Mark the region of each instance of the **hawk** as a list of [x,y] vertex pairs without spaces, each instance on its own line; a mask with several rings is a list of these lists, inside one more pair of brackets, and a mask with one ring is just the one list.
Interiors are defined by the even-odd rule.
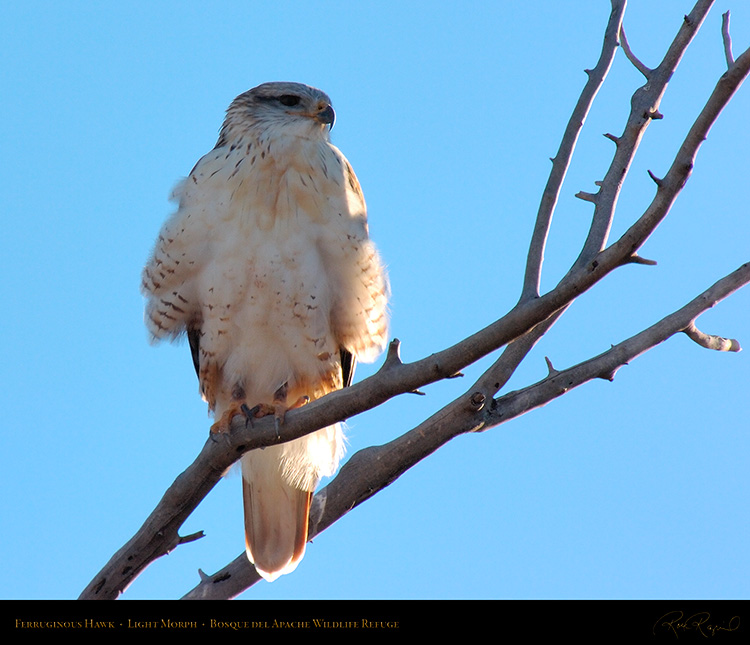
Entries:
[[[214,416],[213,433],[227,432],[233,415],[244,414],[250,418],[273,414],[281,422],[286,411],[350,384],[356,361],[373,361],[387,342],[388,279],[376,249],[369,237],[365,201],[353,168],[328,137],[336,117],[328,95],[315,88],[293,82],[267,82],[238,96],[229,106],[215,148],[201,159],[172,194],[179,208],[164,224],[143,273],[142,290],[147,299],[145,320],[153,342],[187,335],[202,395]],[[321,477],[333,474],[343,453],[343,436],[339,423],[293,441],[244,454],[241,463],[247,557],[269,582],[295,569],[305,552],[311,496]]]

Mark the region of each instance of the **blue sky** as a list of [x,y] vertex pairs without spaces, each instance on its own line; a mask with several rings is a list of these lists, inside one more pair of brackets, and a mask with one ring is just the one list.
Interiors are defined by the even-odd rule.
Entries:
[[[266,80],[294,80],[321,87],[332,97],[338,116],[332,138],[354,165],[368,201],[371,231],[388,265],[392,284],[392,335],[401,339],[403,360],[417,360],[485,326],[515,304],[520,292],[527,245],[544,183],[570,111],[600,50],[610,2],[319,2],[4,3],[0,12],[3,283],[2,442],[2,598],[75,598],[113,553],[133,535],[169,485],[203,447],[209,423],[185,345],[150,347],[143,323],[139,276],[161,223],[169,213],[168,191],[215,142],[225,109],[234,96]],[[251,588],[243,598],[717,598],[750,596],[750,471],[750,351],[729,355],[705,350],[677,336],[619,371],[613,383],[593,382],[505,426],[455,440],[315,539],[295,574]],[[659,265],[625,267],[580,299],[531,354],[508,386],[513,390],[545,377],[545,355],[560,369],[595,355],[668,314],[748,259],[749,87],[743,87],[708,136],[690,181],[669,216],[641,251]],[[654,196],[647,169],[663,175],[690,124],[725,68],[720,35],[721,13],[730,8],[736,52],[750,44],[750,7],[736,0],[714,8],[674,78],[660,109],[666,118],[650,125],[621,197],[613,236],[624,230]],[[595,190],[614,149],[602,133],[621,133],[632,93],[643,80],[620,52],[583,133],[553,223],[542,286],[552,287],[577,256],[592,209],[573,194]],[[216,487],[183,527],[183,534],[204,530],[206,538],[184,546],[150,566],[123,596],[129,599],[180,597],[198,582],[198,569],[213,573],[243,550],[239,477],[230,475]],[[403,434],[459,394],[486,362],[466,370],[467,379],[428,386],[425,397],[402,397],[348,422],[349,454]],[[630,44],[645,63],[657,65],[691,2],[631,0],[624,20]],[[746,288],[701,317],[700,328],[750,344],[750,291]],[[377,366],[361,366],[358,379]]]

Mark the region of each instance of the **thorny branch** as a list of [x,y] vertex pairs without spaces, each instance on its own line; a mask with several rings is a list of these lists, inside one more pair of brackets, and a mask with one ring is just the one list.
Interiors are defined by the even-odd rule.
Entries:
[[600,59],[592,70],[587,70],[588,80],[570,117],[557,153],[552,160],[553,167],[543,192],[529,249],[526,271],[521,299],[526,300],[538,297],[545,246],[552,218],[564,179],[570,164],[578,138],[595,98],[607,75],[615,56],[626,2],[615,2],[606,28]]
[[[661,179],[652,174],[657,190],[651,205],[617,241],[606,246],[620,189],[648,123],[661,116],[657,109],[670,79],[711,6],[712,0],[700,0],[682,23],[662,62],[654,70],[647,67],[632,53],[622,26],[626,0],[613,0],[599,63],[588,74],[588,79],[564,135],[543,194],[530,246],[521,299],[504,317],[453,346],[411,364],[400,361],[398,340],[393,342],[381,370],[361,382],[289,413],[278,434],[271,418],[261,419],[249,429],[241,417],[234,418],[231,433],[220,440],[209,438],[195,461],[177,478],[136,535],[117,552],[81,594],[82,599],[115,599],[152,561],[179,545],[200,538],[201,533],[181,538],[177,530],[222,476],[223,472],[247,450],[289,440],[371,409],[391,398],[454,375],[477,360],[505,346],[500,357],[470,389],[415,428],[388,444],[363,449],[352,456],[329,485],[315,495],[310,521],[311,539],[455,436],[468,432],[487,430],[548,402],[594,378],[612,379],[620,366],[681,331],[701,346],[719,351],[739,351],[739,342],[700,332],[695,323],[700,314],[750,281],[750,262],[723,278],[678,311],[600,355],[570,368],[556,371],[548,360],[549,374],[544,380],[512,393],[494,398],[533,346],[574,300],[617,268],[629,263],[654,264],[636,253],[667,214],[690,175],[699,148],[718,115],[750,72],[750,49],[735,60],[731,52],[728,13],[723,15],[722,38],[728,67],[688,133],[667,174]],[[541,268],[550,223],[581,127],[610,66],[619,43],[632,64],[646,77],[646,84],[634,93],[630,112],[622,135],[605,135],[616,144],[614,157],[596,193],[578,193],[594,205],[592,224],[578,259],[554,289],[539,296]],[[201,573],[201,583],[184,598],[233,598],[259,579],[243,553],[225,568],[211,576]]]
[[[393,482],[403,473],[450,440],[466,432],[483,431],[507,422],[560,396],[580,385],[597,378],[612,379],[619,368],[673,335],[694,328],[694,321],[697,316],[750,281],[750,263],[746,263],[733,273],[719,281],[681,309],[640,333],[620,343],[601,355],[565,370],[550,368],[548,376],[538,383],[496,399],[488,399],[473,388],[418,426],[390,443],[365,449],[353,455],[333,481],[315,496],[310,525],[310,539],[314,537],[354,508]],[[205,576],[183,599],[218,599],[235,597],[260,579],[242,552],[234,561],[212,576]],[[706,347],[727,351],[739,351],[737,342],[711,337]]]

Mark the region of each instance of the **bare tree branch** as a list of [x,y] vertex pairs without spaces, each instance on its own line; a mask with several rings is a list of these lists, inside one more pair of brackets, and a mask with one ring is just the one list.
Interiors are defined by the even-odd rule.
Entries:
[[[564,370],[556,370],[548,360],[549,374],[543,381],[495,399],[522,360],[571,303],[614,270],[628,263],[653,264],[637,255],[639,249],[665,217],[691,173],[698,150],[718,116],[750,71],[750,49],[732,61],[689,131],[665,177],[655,178],[656,194],[647,209],[615,243],[607,245],[618,196],[641,139],[650,121],[661,116],[657,111],[668,82],[713,2],[700,0],[683,22],[659,67],[647,71],[648,82],[634,93],[630,113],[622,136],[607,135],[616,145],[613,160],[596,193],[582,193],[595,206],[591,227],[578,259],[554,289],[539,296],[542,260],[552,214],[583,122],[613,60],[619,33],[627,58],[634,59],[621,27],[625,0],[613,0],[600,58],[590,75],[567,127],[542,198],[530,246],[521,299],[506,315],[457,344],[410,364],[400,361],[398,340],[393,341],[381,369],[371,377],[287,414],[284,424],[277,429],[272,418],[260,419],[251,426],[243,416],[233,418],[230,434],[209,437],[195,461],[175,480],[138,532],[114,555],[81,594],[82,599],[115,598],[154,560],[182,543],[200,538],[200,533],[180,538],[178,529],[226,471],[245,451],[293,439],[364,412],[400,394],[414,392],[431,383],[454,376],[479,359],[505,346],[502,355],[467,391],[417,427],[384,446],[372,446],[353,455],[327,487],[315,495],[310,521],[311,538],[399,477],[403,472],[459,434],[491,428],[527,412],[594,378],[612,379],[619,367],[680,331],[706,348],[738,352],[740,344],[698,332],[694,322],[700,314],[750,280],[750,265],[745,265],[660,322],[594,358]],[[243,554],[215,575],[201,574],[201,582],[186,598],[232,598],[259,578]],[[728,48],[728,17],[723,28],[725,52]]]
[[[719,281],[679,310],[650,327],[596,357],[559,372],[550,366],[549,375],[542,381],[494,400],[486,400],[484,395],[471,389],[415,428],[387,444],[362,450],[354,454],[335,479],[315,496],[315,510],[311,513],[310,534],[313,538],[354,508],[393,482],[402,474],[453,438],[468,432],[483,431],[507,422],[543,405],[587,382],[599,378],[612,381],[616,371],[650,349],[690,326],[696,317],[750,282],[750,262]],[[200,583],[183,598],[188,599],[221,599],[235,597],[260,578],[243,553],[214,575],[203,577]]]
[[614,158],[601,184],[595,203],[594,215],[588,236],[574,268],[582,266],[591,260],[606,245],[621,189],[641,140],[650,122],[661,117],[658,109],[669,82],[676,70],[687,48],[703,22],[714,0],[699,0],[689,15],[685,17],[674,39],[660,64],[648,74],[646,83],[635,92],[631,100],[631,110],[622,135],[617,138]]
[[525,300],[538,297],[545,246],[554,210],[581,130],[595,98],[607,75],[613,61],[618,44],[618,37],[626,4],[625,0],[612,0],[612,9],[605,33],[603,45],[599,60],[593,69],[587,70],[588,80],[570,117],[556,156],[552,159],[553,167],[543,192],[529,249],[526,271],[521,298]]
[[[590,231],[580,254],[570,271],[579,268],[592,259],[606,244],[620,192],[647,126],[658,112],[657,108],[669,82],[685,51],[710,8],[711,2],[698,2],[690,16],[686,17],[664,58],[656,70],[648,70],[647,83],[635,93],[631,102],[631,110],[622,136],[605,135],[616,144],[616,150],[604,180],[595,182],[600,191],[595,194],[580,191],[575,196],[595,205]],[[582,125],[581,113],[585,104],[587,111],[596,93],[588,87],[595,81],[603,81],[617,43],[617,26],[625,48],[622,14],[625,4],[614,4],[605,36],[604,48],[596,69],[598,73],[592,73],[566,130],[561,147],[568,154],[556,156],[537,218],[537,222],[530,247],[522,298],[537,297],[544,244],[561,183],[570,161],[578,131],[573,127],[577,124]],[[496,363],[483,378],[482,391],[493,396],[507,380],[526,355],[564,312],[566,308],[561,308],[542,324],[538,325],[520,339],[513,341]],[[655,265],[654,261],[643,259],[634,251],[622,262]],[[628,46],[626,54],[630,60],[634,57]],[[547,198],[553,191],[555,199]],[[658,186],[660,181],[651,173]],[[493,383],[497,386],[490,392]]]

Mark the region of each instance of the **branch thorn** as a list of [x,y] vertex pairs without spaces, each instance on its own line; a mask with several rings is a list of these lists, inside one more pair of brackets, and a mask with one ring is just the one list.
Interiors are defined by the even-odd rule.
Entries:
[[614,142],[617,146],[620,142],[620,138],[610,133],[604,133],[604,135],[603,136]]
[[579,191],[579,192],[575,194],[575,197],[587,202],[596,203],[596,196],[598,195],[583,191]]
[[657,265],[656,261],[641,257],[636,253],[634,253],[626,259],[626,263],[638,264],[642,265],[653,266]]
[[655,175],[651,170],[647,170],[649,176],[654,182],[659,187],[661,187],[663,183],[663,180]]
[[178,536],[178,540],[177,544],[185,544],[205,537],[204,531],[199,531],[186,536]]
[[400,358],[400,339],[394,338],[391,342],[388,347],[386,358],[380,370],[387,370],[403,364]]

